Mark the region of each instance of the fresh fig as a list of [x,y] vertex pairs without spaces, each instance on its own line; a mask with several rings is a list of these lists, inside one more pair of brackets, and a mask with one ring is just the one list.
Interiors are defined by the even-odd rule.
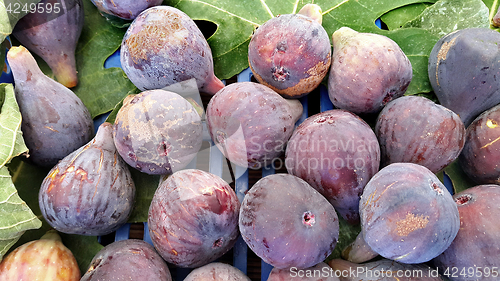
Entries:
[[379,115],[376,123],[375,130],[381,149],[381,160],[382,166],[399,162],[409,162],[424,166],[436,174],[457,159],[464,146],[465,138],[465,127],[459,116],[451,110],[424,97],[418,96],[405,96],[392,101],[386,105]]
[[76,86],[78,81],[75,57],[75,51],[84,23],[84,19],[83,0],[43,0],[35,4],[29,5],[30,13],[20,19],[15,26],[12,34],[18,41],[32,52],[41,57],[49,66],[54,74],[57,81],[69,88]]
[[252,280],[237,268],[228,264],[223,263],[219,262],[213,262],[195,269],[188,274],[184,280],[185,281],[249,281]]
[[365,186],[373,175],[378,172],[380,161],[380,150],[376,135],[367,123],[363,119],[348,111],[339,109],[335,109],[322,112],[309,117],[295,129],[286,147],[285,162],[288,173],[302,178],[329,200],[339,214],[351,224],[359,224],[359,200]]
[[306,95],[319,85],[328,72],[331,62],[331,47],[328,34],[319,22],[307,16],[300,14],[283,14],[275,17],[262,24],[253,34],[248,47],[248,55],[249,65],[256,80],[272,89],[287,98],[298,98]]
[[412,67],[409,60],[398,44],[386,36],[372,33],[362,33],[347,27],[343,27],[332,33],[333,47],[332,62],[328,79],[328,91],[331,102],[338,108],[348,110],[357,114],[378,112],[390,101],[404,95],[412,79]]
[[239,228],[243,239],[254,253],[267,263],[279,269],[295,267],[301,269],[313,266],[323,261],[331,254],[337,243],[339,235],[339,220],[334,208],[323,196],[306,182],[298,177],[289,174],[279,173],[266,176],[262,178],[254,184],[245,196],[241,206],[239,218]]
[[258,169],[268,165],[283,154],[287,143],[294,129],[295,124],[301,115],[303,110],[301,103],[297,100],[287,100],[271,89],[261,84],[252,82],[239,82],[228,85],[212,97],[207,107],[206,115],[209,132],[213,141],[226,158],[238,166]]
[[165,262],[152,246],[143,240],[134,239],[118,240],[107,245],[96,254],[92,260],[88,269],[80,281],[110,281],[133,280],[170,281],[172,280],[168,266]]
[[28,242],[16,248],[3,259],[0,264],[0,280],[5,281],[18,281],[22,280],[39,281],[79,281],[81,276],[77,262],[73,254],[61,241],[59,234],[54,230],[50,230],[38,240]]
[[423,166],[412,163],[394,163],[383,168],[376,174],[372,178],[365,187],[359,204],[360,212],[362,235],[368,246],[383,257],[403,263],[417,264],[429,261],[442,253],[452,242],[460,228],[460,220],[457,207],[451,195],[435,174]]
[[171,174],[187,166],[196,155],[202,145],[202,125],[200,116],[191,103],[178,94],[168,91],[158,89],[145,91],[135,95],[131,95],[126,98],[116,117],[113,129],[114,142],[119,153],[128,164],[140,171],[149,174]]
[[96,236],[108,234],[117,229],[126,222],[131,213],[135,196],[135,186],[127,165],[118,154],[114,145],[112,135],[112,124],[105,122],[100,126],[96,135],[93,140],[62,159],[48,174],[43,181],[39,191],[39,205],[43,216],[50,225],[57,230],[64,233]]
[[498,46],[500,42],[500,35],[498,31],[487,28],[468,28],[455,31],[444,36],[437,41],[429,56],[428,73],[431,85],[441,105],[445,106],[459,115],[466,127],[481,113],[500,103],[500,80],[496,79],[500,76],[500,50]]
[[466,175],[471,179],[478,184],[500,184],[500,168],[498,164],[498,159],[500,159],[500,133],[500,104],[480,114],[467,128],[464,147],[458,158],[458,163]]
[[176,172],[160,183],[154,195],[149,209],[148,218],[149,233],[154,246],[160,254],[166,261],[179,267],[192,268],[199,267],[211,262],[220,257],[232,248],[238,236],[238,219],[240,204],[234,191],[227,182],[215,175],[201,170],[193,169],[187,169]]
[[177,83],[194,78],[200,91],[213,95],[225,85],[216,77],[213,71],[213,60],[211,50],[202,33],[193,20],[183,12],[176,8],[162,5],[148,8],[136,17],[129,27],[123,38],[120,55],[121,65],[125,73],[135,86],[141,90],[159,89]]
[[18,102],[22,116],[22,129],[24,140],[29,150],[30,160],[37,165],[47,167],[52,167],[60,160],[72,152],[90,141],[94,134],[94,127],[92,118],[88,110],[83,103],[71,90],[42,73],[31,53],[22,46],[10,48],[7,58],[14,77],[16,98]]
[[115,16],[122,19],[127,20],[132,20],[136,18],[140,13],[150,7],[157,6],[162,4],[163,0],[123,0],[119,1],[107,0],[90,0],[98,9],[102,13],[109,15]]
[[440,270],[441,274],[454,281],[471,280],[485,280],[498,278],[498,262],[500,259],[500,225],[497,223],[500,217],[500,186],[491,184],[475,186],[467,189],[454,195],[453,197],[458,209],[460,216],[460,229],[456,237],[448,248],[440,255],[433,260],[433,264]]

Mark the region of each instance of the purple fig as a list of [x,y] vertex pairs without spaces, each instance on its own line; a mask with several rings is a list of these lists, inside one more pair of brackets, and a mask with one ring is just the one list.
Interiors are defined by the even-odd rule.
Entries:
[[157,6],[162,4],[163,0],[122,0],[118,1],[108,0],[90,0],[98,9],[102,13],[115,16],[125,20],[132,20],[136,18],[140,13],[150,7]]
[[29,5],[30,12],[18,21],[12,33],[12,34],[18,41],[32,52],[41,57],[49,66],[52,70],[57,81],[69,88],[76,86],[78,82],[75,57],[75,51],[84,23],[83,0],[43,0],[36,4]]
[[116,241],[107,245],[94,256],[88,269],[80,281],[112,281],[133,280],[172,281],[171,275],[166,263],[150,244],[143,240],[133,239],[127,239]]
[[200,91],[213,95],[225,85],[216,77],[213,71],[213,60],[211,50],[202,33],[193,20],[183,12],[176,8],[162,5],[148,8],[136,17],[129,27],[123,39],[121,46],[121,64],[124,71],[133,84],[141,90],[159,89],[176,83],[195,78]]
[[460,229],[456,237],[448,248],[440,255],[433,260],[434,265],[439,268],[441,274],[454,281],[471,280],[492,280],[498,278],[498,262],[500,259],[500,225],[498,221],[500,217],[500,186],[496,185],[479,185],[467,189],[454,195],[454,199],[458,208],[460,216]]
[[343,27],[332,33],[333,47],[332,61],[328,81],[328,90],[329,96],[334,106],[351,111],[358,114],[365,113],[374,113],[379,111],[390,101],[404,95],[412,79],[412,67],[408,58],[395,41],[385,36],[377,34],[359,32],[347,27]]
[[145,91],[136,95],[131,95],[125,98],[123,104],[116,117],[113,131],[114,141],[118,151],[125,161],[131,166],[142,172],[149,174],[171,174],[186,167],[194,159],[202,144],[202,125],[200,116],[191,103],[177,93],[158,89]]
[[330,255],[337,244],[339,233],[339,220],[334,208],[323,196],[305,181],[295,176],[288,174],[280,173],[266,176],[255,183],[245,196],[241,206],[239,218],[239,227],[243,239],[254,253],[267,263],[279,269],[295,267],[301,269],[313,266],[323,261]]
[[64,233],[86,235],[104,235],[116,230],[126,222],[131,213],[135,196],[135,186],[132,180],[128,165],[121,158],[115,148],[112,135],[112,124],[105,122],[100,126],[94,139],[90,142],[62,159],[48,174],[43,181],[39,191],[39,205],[43,216],[50,225],[57,230]]
[[430,83],[441,105],[445,106],[459,115],[466,127],[481,113],[500,103],[500,82],[498,78],[500,74],[500,51],[498,47],[500,43],[500,33],[494,29],[484,28],[468,28],[455,31],[444,36],[437,41],[429,55],[428,72]]
[[319,22],[314,19],[302,14],[283,14],[269,20],[260,26],[253,34],[248,47],[248,55],[249,65],[256,80],[272,89],[287,98],[298,98],[307,94],[316,88],[327,74],[331,63],[331,47],[328,34]]
[[22,116],[22,129],[24,140],[29,150],[30,160],[37,165],[47,167],[52,167],[60,160],[88,142],[94,136],[94,126],[90,113],[83,103],[71,90],[42,73],[31,53],[22,46],[10,48],[7,57],[14,77],[16,98],[18,102]]
[[77,262],[73,254],[61,241],[59,234],[54,230],[50,230],[38,240],[28,242],[16,248],[3,259],[0,264],[0,280],[5,281],[34,280],[67,281],[79,281],[81,276]]
[[219,262],[214,262],[195,269],[189,273],[183,281],[249,281],[252,280],[237,268],[228,264],[223,263]]
[[149,232],[154,246],[163,258],[168,262],[180,267],[195,268],[211,262],[220,257],[232,248],[238,236],[238,219],[240,204],[234,190],[221,178],[205,171],[194,169],[187,169],[176,172],[161,182],[153,197],[149,210],[148,217]]

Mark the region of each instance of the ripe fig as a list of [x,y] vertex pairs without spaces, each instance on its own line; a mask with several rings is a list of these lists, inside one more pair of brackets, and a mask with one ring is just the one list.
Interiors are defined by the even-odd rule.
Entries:
[[292,280],[319,281],[337,281],[341,280],[335,275],[335,273],[332,268],[328,264],[321,262],[316,265],[305,269],[299,269],[295,268],[283,269],[273,268],[270,273],[267,281],[288,281]]
[[37,5],[33,4],[29,5],[30,13],[20,19],[15,26],[12,34],[18,41],[32,52],[41,57],[49,66],[54,74],[57,81],[69,88],[76,86],[78,82],[75,57],[75,51],[84,23],[83,0],[42,0]]
[[255,183],[245,196],[240,210],[239,221],[239,228],[243,239],[254,253],[267,263],[279,269],[294,267],[300,269],[311,267],[325,260],[331,253],[336,246],[339,235],[339,222],[334,207],[317,191],[305,181],[295,176],[288,174],[279,173],[266,176]]
[[133,280],[172,281],[171,275],[166,263],[150,244],[142,240],[134,239],[118,240],[107,245],[96,254],[92,260],[88,269],[80,281],[110,281]]
[[350,223],[359,224],[359,200],[364,187],[372,176],[379,170],[380,158],[380,148],[376,137],[373,131],[367,123],[353,113],[344,110],[334,109],[317,114],[308,118],[295,129],[287,145],[285,156],[285,162],[288,173],[298,176],[306,181],[328,199],[342,217]]
[[219,262],[214,262],[195,269],[188,274],[184,280],[185,281],[250,281],[251,279],[245,275],[245,274],[235,267],[228,264],[223,263]]
[[72,152],[90,141],[94,134],[94,126],[90,113],[81,100],[70,90],[61,84],[43,74],[34,58],[26,48],[20,46],[11,48],[8,53],[7,58],[14,77],[16,97],[22,116],[22,130],[25,143],[29,149],[30,159],[36,165],[47,167],[52,167],[60,160]]
[[193,20],[183,12],[173,7],[162,5],[148,8],[136,17],[129,27],[123,38],[120,55],[121,65],[125,73],[135,86],[141,90],[159,89],[176,83],[195,78],[200,91],[213,95],[225,85],[213,74],[213,60],[211,50],[202,33]]
[[262,24],[253,34],[248,47],[248,53],[249,65],[256,80],[272,89],[287,98],[298,98],[306,95],[319,85],[328,72],[331,62],[331,47],[329,37],[322,25],[310,17],[300,14],[283,14],[275,17]]
[[392,163],[403,162],[408,162],[422,165],[436,174],[456,159],[464,147],[465,137],[465,127],[459,116],[447,108],[421,96],[405,96],[392,101],[385,106],[378,116],[375,131],[381,148],[381,165],[385,166]]
[[57,230],[64,233],[96,236],[103,235],[113,232],[126,222],[131,213],[135,196],[135,186],[127,165],[120,157],[113,143],[112,134],[112,124],[105,122],[100,126],[94,139],[61,160],[48,174],[43,181],[39,191],[39,205],[43,216],[50,225]]
[[119,1],[107,0],[90,0],[98,9],[102,13],[109,15],[115,16],[122,19],[127,20],[132,20],[136,18],[140,13],[150,7],[157,6],[162,4],[163,0],[123,0]]
[[338,108],[348,110],[358,114],[365,113],[374,113],[379,111],[390,101],[404,95],[412,79],[412,67],[408,58],[395,41],[385,36],[377,34],[358,32],[347,27],[343,27],[332,33],[333,46],[332,63],[329,74],[328,83],[328,91],[331,102]]
[[0,264],[0,280],[5,281],[18,281],[22,280],[39,281],[79,281],[81,276],[77,262],[73,254],[61,241],[59,234],[54,230],[50,230],[38,240],[28,242],[16,248],[3,259]]
[[187,169],[176,172],[161,182],[153,197],[149,210],[148,217],[149,233],[154,246],[163,258],[168,262],[180,267],[191,268],[199,267],[209,263],[220,257],[232,248],[238,236],[238,217],[240,204],[236,195],[227,182],[215,175],[201,170],[193,169]]
[[411,163],[392,163],[375,174],[365,187],[359,204],[362,232],[363,238],[372,250],[384,257],[403,263],[409,263],[413,264],[427,262],[442,253],[451,243],[457,234],[460,225],[459,214],[455,203],[451,195],[446,188],[430,170],[420,165]]
[[211,98],[206,111],[207,124],[211,138],[225,157],[235,164],[247,168],[258,169],[270,164],[284,152],[286,144],[294,129],[295,124],[301,115],[303,109],[301,103],[297,100],[287,100],[268,87],[255,82],[239,82],[228,85]]
[[498,164],[498,159],[500,159],[500,142],[497,141],[500,139],[500,104],[480,114],[467,128],[464,147],[458,158],[458,162],[464,172],[467,176],[478,184],[500,184],[500,168]]
[[428,72],[431,85],[441,105],[445,106],[459,115],[466,127],[482,112],[500,103],[500,82],[497,78],[500,74],[500,51],[497,47],[500,43],[500,32],[487,28],[470,28],[455,31],[440,38],[433,48],[429,56]]
[[498,262],[500,259],[500,226],[497,222],[500,215],[500,186],[496,185],[480,185],[465,190],[454,195],[454,199],[458,208],[460,216],[460,229],[456,237],[448,248],[440,255],[433,260],[434,265],[439,268],[440,272],[451,280],[486,280],[498,276]]
[[158,89],[145,91],[135,95],[130,95],[124,100],[123,105],[117,114],[113,129],[114,142],[119,153],[128,164],[140,171],[149,174],[159,174],[163,175],[170,174],[187,166],[196,155],[202,145],[202,125],[200,116],[192,104],[177,93]]
[[333,268],[334,272],[341,276],[341,281],[368,281],[366,280],[380,281],[440,281],[444,280],[435,268],[432,268],[424,264],[408,264],[400,263],[387,259],[382,259],[362,264],[358,264],[339,259],[333,259],[327,263]]

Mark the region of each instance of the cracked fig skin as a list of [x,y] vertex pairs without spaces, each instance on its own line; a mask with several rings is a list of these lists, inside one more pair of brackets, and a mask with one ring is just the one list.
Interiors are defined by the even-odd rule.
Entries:
[[52,168],[41,184],[38,200],[41,212],[46,221],[55,229],[63,233],[95,236],[108,234],[114,231],[127,222],[133,208],[135,197],[135,186],[130,173],[128,165],[124,162],[118,154],[112,140],[112,127],[110,123],[104,122],[100,126],[96,135],[90,142],[67,156]]
[[196,155],[202,145],[202,125],[200,116],[191,103],[177,93],[163,90],[150,90],[126,97],[121,108],[117,114],[113,128],[114,141],[118,151],[125,161],[132,167],[144,173],[166,175],[182,169],[187,166]]

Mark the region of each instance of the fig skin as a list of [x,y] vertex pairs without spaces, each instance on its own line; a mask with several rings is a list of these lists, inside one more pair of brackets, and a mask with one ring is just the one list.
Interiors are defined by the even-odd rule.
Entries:
[[140,13],[148,8],[155,6],[161,5],[163,2],[163,0],[123,0],[119,1],[107,0],[90,0],[98,9],[102,13],[109,15],[115,16],[125,20],[132,20],[136,18]]
[[127,165],[120,157],[113,143],[112,134],[112,125],[106,122],[101,124],[95,137],[92,141],[67,156],[54,166],[43,181],[39,191],[39,205],[43,216],[50,225],[57,230],[64,233],[95,236],[108,234],[114,231],[127,222],[133,207],[135,196],[135,186]]
[[288,174],[280,173],[266,176],[255,183],[245,196],[241,206],[239,218],[239,228],[243,239],[252,251],[265,262],[279,269],[295,267],[299,269],[307,268],[315,265],[326,259],[336,246],[339,234],[339,222],[334,207],[317,191],[305,181],[295,176]]
[[[34,13],[29,13],[18,21],[14,28],[12,34],[18,41],[32,52],[41,57],[49,66],[54,74],[57,81],[65,86],[69,88],[75,87],[78,83],[75,55],[76,48],[84,23],[84,17],[83,0],[62,0],[58,1],[48,0],[41,0],[36,7],[44,7],[43,11],[37,9]],[[48,11],[49,7],[52,7],[52,12]],[[59,8],[59,13],[56,13],[56,8]]]
[[149,233],[154,246],[159,253],[166,261],[179,267],[194,268],[210,263],[223,255],[233,247],[239,234],[238,227],[238,219],[240,204],[236,195],[227,182],[215,175],[201,170],[193,169],[187,169],[176,172],[160,183],[154,195],[149,209],[148,218]]
[[194,78],[200,91],[212,95],[225,86],[215,75],[213,71],[213,60],[211,50],[202,33],[193,20],[183,12],[173,7],[162,5],[148,8],[136,17],[127,30],[122,41],[120,55],[121,65],[124,71],[133,84],[142,91],[161,88]]
[[500,168],[498,164],[498,159],[500,159],[500,143],[496,141],[500,138],[500,104],[480,114],[467,128],[464,147],[458,158],[458,163],[466,175],[471,179],[478,184],[500,184]]
[[0,280],[5,281],[17,281],[21,280],[40,281],[79,281],[81,276],[77,262],[73,254],[61,241],[59,234],[54,230],[50,230],[38,240],[28,242],[16,248],[3,259],[0,264]]
[[440,171],[457,159],[464,146],[465,140],[465,127],[459,116],[449,109],[426,98],[418,96],[405,96],[392,101],[386,105],[379,115],[376,123],[375,130],[381,149],[381,165],[386,166],[391,163],[408,162],[421,165],[436,173]]
[[328,79],[328,91],[330,99],[335,107],[347,110],[357,114],[378,113],[388,102],[404,95],[412,79],[413,71],[409,60],[396,42],[385,36],[377,34],[359,32],[347,27],[342,27],[332,34],[333,47],[332,62]]
[[500,74],[500,51],[497,47],[500,43],[500,35],[497,31],[486,28],[467,28],[450,33],[440,38],[434,46],[429,56],[428,73],[431,85],[438,99],[440,104],[450,109],[459,115],[466,127],[481,113],[500,103],[500,82],[497,78]]
[[167,175],[182,169],[188,165],[200,149],[202,142],[202,125],[200,116],[191,103],[177,93],[158,89],[146,91],[126,97],[121,108],[117,114],[113,128],[113,136],[116,147],[123,159],[132,167],[144,173],[160,175]]
[[195,269],[188,274],[184,280],[185,281],[250,281],[251,279],[244,274],[240,270],[235,267],[228,264],[223,263],[219,262],[213,262]]
[[60,160],[91,140],[94,135],[94,125],[91,115],[83,103],[71,90],[45,75],[39,68],[35,59],[25,47],[21,46],[11,48],[6,56],[14,77],[16,98],[22,115],[22,130],[24,139],[30,155],[29,160],[36,165],[44,167],[52,167]]
[[272,89],[287,98],[299,98],[306,95],[319,85],[328,72],[331,62],[331,49],[329,37],[322,25],[312,18],[301,14],[284,14],[275,17],[262,24],[253,34],[248,47],[248,55],[249,65],[256,80]]
[[261,84],[252,82],[239,82],[228,85],[212,97],[207,107],[206,116],[207,124],[211,138],[225,157],[238,166],[257,169],[267,166],[283,154],[286,145],[303,110],[301,103],[297,100],[287,100],[271,89]]
[[[484,280],[478,277],[481,272],[487,281],[488,277],[487,274],[489,269],[489,277],[495,276],[493,272],[494,268],[498,266],[498,262],[500,258],[500,226],[497,222],[500,215],[499,205],[500,203],[500,186],[496,185],[479,185],[467,189],[453,196],[459,211],[460,217],[460,229],[456,237],[451,244],[442,254],[435,258],[432,262],[440,271],[444,275],[448,269],[449,278],[453,281],[464,280]],[[464,269],[469,274],[469,268],[473,268],[474,271],[473,278],[467,277],[459,273]],[[458,268],[458,274],[454,274],[453,266]]]
[[285,162],[288,173],[302,178],[329,200],[339,214],[351,224],[359,224],[359,200],[365,186],[373,175],[378,172],[380,161],[380,150],[378,141],[373,131],[366,122],[354,114],[345,110],[335,109],[316,114],[308,118],[295,129],[287,145],[285,156]]
[[143,240],[134,239],[118,240],[107,245],[94,256],[87,271],[83,276],[80,281],[111,281],[134,280],[173,281],[168,267],[165,262],[152,246]]
[[375,174],[365,187],[359,204],[362,234],[363,238],[370,248],[384,257],[403,263],[415,264],[429,261],[439,255],[452,243],[460,227],[460,221],[457,207],[451,195],[446,188],[430,170],[421,165],[410,163],[392,163]]

